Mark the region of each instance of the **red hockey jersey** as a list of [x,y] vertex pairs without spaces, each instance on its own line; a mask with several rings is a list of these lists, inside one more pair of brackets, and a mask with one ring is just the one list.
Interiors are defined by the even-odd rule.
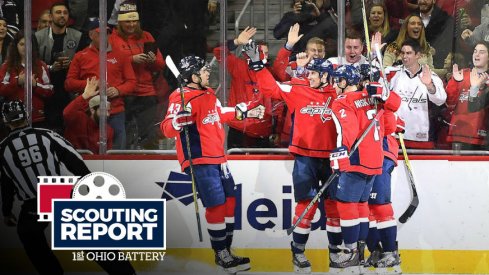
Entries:
[[293,78],[289,84],[278,84],[268,70],[262,70],[256,73],[258,83],[262,92],[266,95],[276,99],[281,99],[285,101],[292,116],[291,140],[289,146],[289,151],[293,154],[312,157],[324,158],[328,158],[331,151],[336,148],[335,142],[336,136],[335,124],[332,120],[330,107],[333,101],[336,97],[336,91],[331,87],[327,87],[319,89],[310,88],[308,80]]
[[446,87],[447,99],[447,105],[454,110],[450,123],[449,132],[447,138],[447,142],[462,142],[472,144],[481,145],[485,144],[485,139],[487,135],[486,118],[487,109],[482,109],[476,112],[469,112],[468,108],[468,104],[470,84],[470,69],[464,69],[463,72],[464,79],[462,81],[458,82],[451,78]]
[[[332,104],[333,117],[336,124],[336,128],[338,132],[337,147],[346,146],[350,151],[354,144],[368,126],[376,114],[375,104],[373,99],[365,90],[361,92],[350,92],[340,95]],[[348,172],[357,172],[369,175],[374,175],[381,174],[384,155],[383,148],[383,140],[385,133],[385,129],[384,120],[380,118],[378,126],[373,127],[360,144],[358,148],[350,157],[350,166],[345,170]],[[395,93],[391,93],[384,105],[384,109],[395,112],[401,104],[401,98]]]
[[[225,135],[223,123],[230,121],[235,119],[235,109],[230,107],[222,107],[220,102],[211,88],[203,89],[205,90],[184,87],[184,95],[185,109],[190,112],[195,123],[188,126],[192,161],[194,165],[205,164],[218,164],[226,162],[224,147]],[[188,158],[188,154],[184,129],[180,131],[175,130],[172,125],[172,121],[175,115],[182,110],[181,101],[180,90],[176,89],[170,96],[167,114],[160,127],[164,135],[169,138],[176,137],[176,147],[178,159],[183,171],[189,165]]]

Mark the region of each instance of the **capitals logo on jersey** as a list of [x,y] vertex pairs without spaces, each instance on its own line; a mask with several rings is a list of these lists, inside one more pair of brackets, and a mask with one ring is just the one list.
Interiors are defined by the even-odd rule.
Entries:
[[462,90],[462,91],[459,96],[459,99],[460,103],[464,103],[464,102],[468,101],[469,97],[468,91],[467,93],[465,90],[466,89]]
[[305,107],[301,108],[300,113],[303,114],[310,115],[311,117],[315,115],[320,115],[321,120],[324,124],[327,121],[332,119],[331,116],[332,112],[330,108],[328,107],[331,100],[331,97],[329,97],[327,102],[325,103],[315,102],[311,102]]
[[214,125],[217,121],[219,127],[221,128],[220,117],[216,111],[213,111],[212,114],[209,110],[209,114],[202,120],[202,124],[210,124]]
[[415,104],[425,104],[427,103],[427,99],[426,96],[421,93],[420,95],[416,97],[416,91],[418,90],[418,86],[414,91],[410,97],[408,96],[404,96],[409,92],[402,93],[401,91],[400,95],[403,94],[405,95],[401,96],[403,102],[406,102],[409,109],[410,110],[414,109],[418,109],[418,107],[412,105]]

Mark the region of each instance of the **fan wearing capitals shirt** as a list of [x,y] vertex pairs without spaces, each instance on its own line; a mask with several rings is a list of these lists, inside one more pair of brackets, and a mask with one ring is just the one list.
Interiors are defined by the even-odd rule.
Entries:
[[[369,211],[367,201],[372,188],[374,177],[382,173],[384,124],[382,119],[369,131],[355,152],[348,158],[348,153],[377,114],[375,99],[368,92],[372,90],[367,86],[364,90],[357,91],[361,76],[359,72],[353,65],[341,65],[332,74],[334,85],[340,95],[332,104],[333,117],[338,134],[337,147],[331,154],[331,167],[340,173],[338,182],[330,190],[330,196],[335,198],[344,243],[347,249],[343,250],[330,248],[330,271],[334,269],[350,271],[356,273],[360,273],[360,258],[363,253],[362,248],[357,247],[357,243],[366,241],[369,225],[368,221]],[[381,96],[383,108],[395,112],[399,107],[402,99],[396,94],[387,92]]]
[[[289,146],[290,153],[294,155],[294,167],[292,172],[294,189],[294,197],[296,202],[294,224],[320,188],[319,182],[325,182],[331,174],[331,169],[329,165],[329,154],[335,147],[336,131],[331,116],[331,104],[336,97],[336,92],[328,83],[328,78],[333,66],[326,59],[314,58],[303,53],[297,54],[297,64],[308,78],[292,78],[290,82],[285,84],[278,84],[270,73],[263,69],[263,64],[259,62],[260,56],[259,50],[255,43],[251,42],[245,46],[245,50],[250,59],[249,63],[250,69],[255,71],[258,84],[262,92],[266,95],[276,99],[284,100],[292,116],[293,126],[291,132],[291,138]],[[293,232],[293,240],[291,244],[292,260],[295,272],[306,273],[311,273],[311,265],[304,253],[314,215],[318,207],[317,202],[305,215]]]
[[435,145],[434,141],[436,134],[434,110],[434,105],[441,106],[446,102],[447,96],[441,79],[425,65],[421,66],[419,60],[421,57],[421,46],[417,41],[410,39],[402,43],[401,52],[403,65],[396,73],[390,82],[391,89],[401,96],[403,102],[397,114],[403,118],[406,124],[405,135],[406,147],[424,149],[432,149]]
[[[169,138],[176,138],[177,157],[184,172],[190,175],[189,148],[196,187],[203,205],[206,209],[206,218],[211,245],[215,253],[215,263],[226,272],[233,273],[250,269],[250,258],[234,256],[230,251],[234,231],[235,185],[233,178],[227,166],[224,148],[225,135],[223,123],[235,120],[241,120],[248,117],[262,119],[264,112],[263,105],[251,106],[246,103],[240,103],[234,108],[222,106],[215,94],[214,90],[208,87],[210,72],[203,59],[197,56],[187,56],[182,59],[179,65],[182,78],[185,85],[182,90],[177,89],[170,95],[168,111],[160,127],[164,135]],[[190,144],[186,144],[186,136],[188,132]],[[185,126],[189,131],[181,131]]]

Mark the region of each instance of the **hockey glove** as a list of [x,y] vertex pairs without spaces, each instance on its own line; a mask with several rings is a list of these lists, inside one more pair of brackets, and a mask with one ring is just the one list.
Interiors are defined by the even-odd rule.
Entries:
[[350,163],[348,153],[346,146],[342,146],[333,150],[330,155],[330,167],[336,171],[338,170],[341,172],[346,170],[350,165]]
[[404,133],[405,131],[405,121],[400,117],[396,115],[396,133]]
[[251,102],[245,103],[243,102],[236,105],[236,119],[238,120],[242,120],[246,118],[253,118],[262,119],[264,115],[265,107],[262,105],[258,103],[254,103],[250,101]]
[[383,86],[379,83],[373,82],[366,84],[366,89],[368,94],[372,97],[377,98],[382,101],[385,102],[388,98],[390,94],[390,91],[383,88]]
[[172,121],[172,125],[175,130],[180,131],[182,130],[182,127],[193,124],[194,122],[193,118],[191,113],[187,111],[179,111],[175,116]]
[[259,50],[261,47],[254,42],[256,41],[250,40],[250,42],[243,47],[243,50],[248,61],[248,65],[250,69],[255,71],[259,71],[264,68],[264,63],[262,59],[264,59],[263,52]]

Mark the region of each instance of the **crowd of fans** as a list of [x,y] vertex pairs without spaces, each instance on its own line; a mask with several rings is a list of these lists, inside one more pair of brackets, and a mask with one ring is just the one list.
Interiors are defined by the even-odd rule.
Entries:
[[[163,1],[159,0],[107,0],[108,30],[99,30],[98,0],[33,1],[32,6],[33,49],[32,98],[32,122],[34,126],[52,129],[68,137],[78,149],[88,149],[96,153],[98,146],[98,123],[100,99],[97,95],[84,93],[86,85],[98,84],[100,31],[107,31],[107,96],[110,109],[107,114],[108,149],[161,149],[163,137],[158,128],[166,110],[169,93],[177,87],[177,82],[166,67],[163,56],[170,55],[176,62],[186,55],[193,54],[205,58],[214,53],[218,62],[227,57],[227,69],[231,82],[227,105],[234,105],[238,102],[259,102],[267,108],[263,120],[247,122],[242,121],[229,124],[228,147],[251,147],[270,148],[287,146],[293,117],[283,102],[264,96],[257,85],[256,77],[246,69],[246,59],[235,52],[236,48],[245,44],[256,32],[256,28],[247,28],[238,36],[220,45],[211,45],[206,40],[210,19],[218,10],[218,0]],[[419,71],[426,66],[442,81],[444,96],[437,97],[436,104],[429,103],[429,140],[431,145],[425,148],[449,149],[454,144],[463,149],[486,149],[488,144],[487,89],[486,82],[489,61],[487,44],[489,40],[489,0],[365,0],[369,36],[379,31],[382,42],[383,65],[387,71],[396,71],[396,66],[406,65],[404,46],[415,41],[421,51],[415,61],[420,64]],[[288,41],[281,50],[269,53],[266,41],[259,42],[265,54],[264,62],[277,81],[286,82],[296,73],[295,55],[302,52],[309,56],[327,58],[333,63],[361,64],[366,62],[367,49],[364,45],[362,11],[362,0],[347,0],[345,21],[347,28],[344,57],[337,58],[338,16],[337,0],[291,0],[290,8],[276,24],[273,33],[275,38]],[[24,84],[25,39],[22,31],[23,1],[3,0],[0,9],[0,100],[24,99]],[[474,131],[467,131],[466,125],[470,120],[478,125]]]

